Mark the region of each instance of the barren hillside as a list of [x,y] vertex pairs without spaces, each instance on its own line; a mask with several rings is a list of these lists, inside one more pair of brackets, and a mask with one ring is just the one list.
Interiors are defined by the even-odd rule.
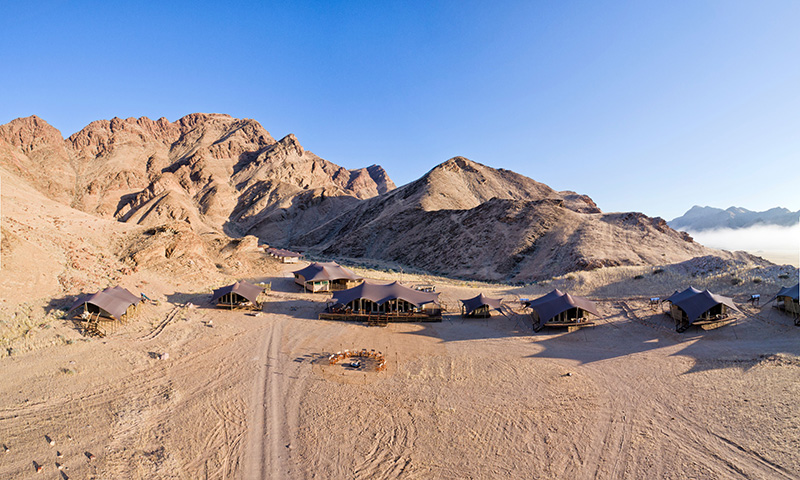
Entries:
[[462,158],[454,158],[438,166],[419,180],[388,193],[363,202],[357,207],[322,225],[296,241],[299,245],[329,256],[378,259],[442,274],[476,279],[526,281],[543,279],[573,271],[610,266],[660,265],[679,262],[701,255],[714,255],[729,259],[748,256],[710,249],[696,243],[687,234],[670,229],[664,220],[637,213],[601,213],[590,198],[569,192],[557,192],[544,185],[512,172],[495,170]]
[[451,158],[412,183],[396,188],[381,166],[347,170],[306,151],[292,133],[277,141],[256,121],[218,114],[190,114],[174,122],[136,118],[97,121],[65,140],[58,131],[37,117],[18,119],[0,127],[0,166],[52,201],[52,215],[69,206],[101,218],[154,228],[181,222],[181,236],[208,234],[236,238],[251,234],[267,244],[304,249],[325,256],[392,262],[404,267],[475,279],[529,281],[607,266],[663,265],[708,255],[731,259],[744,256],[702,247],[685,234],[669,228],[664,220],[635,213],[602,213],[590,197],[569,191],[558,192],[539,182],[508,170],[494,169],[461,157]]
[[272,223],[297,217],[297,205],[324,203],[330,197],[344,197],[344,204],[392,190],[395,186],[381,166],[347,170],[306,151],[291,133],[277,142],[257,121],[218,114],[190,114],[172,123],[163,118],[154,121],[145,117],[96,121],[64,140],[58,131],[37,117],[20,118],[0,127],[0,165],[17,174],[50,198],[92,214],[123,221],[152,226],[175,220],[188,222],[199,231],[225,231],[235,236],[270,217]]

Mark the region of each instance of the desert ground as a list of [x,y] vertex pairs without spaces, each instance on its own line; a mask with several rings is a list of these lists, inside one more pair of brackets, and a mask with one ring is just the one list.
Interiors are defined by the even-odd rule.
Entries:
[[[274,265],[270,274],[249,279],[272,283],[260,314],[212,309],[207,289],[167,286],[141,276],[129,288],[141,287],[160,304],[141,306],[135,317],[104,338],[83,337],[71,322],[54,318],[33,327],[7,347],[0,361],[0,478],[155,478],[215,479],[296,478],[415,479],[442,478],[732,478],[765,479],[800,478],[800,328],[770,305],[750,306],[745,301],[749,282],[734,297],[743,311],[722,327],[675,333],[674,322],[659,309],[650,309],[648,292],[679,280],[668,272],[633,281],[628,274],[599,271],[568,276],[546,284],[514,286],[468,282],[365,269],[357,272],[376,280],[435,283],[445,305],[456,313],[459,299],[483,293],[513,301],[542,294],[556,286],[580,293],[591,292],[603,316],[594,327],[574,331],[544,330],[535,334],[526,316],[465,319],[453,312],[440,323],[392,324],[385,328],[316,319],[330,295],[302,293],[289,273],[298,266]],[[380,350],[389,361],[383,372],[356,370],[326,361],[331,352],[362,348]]]

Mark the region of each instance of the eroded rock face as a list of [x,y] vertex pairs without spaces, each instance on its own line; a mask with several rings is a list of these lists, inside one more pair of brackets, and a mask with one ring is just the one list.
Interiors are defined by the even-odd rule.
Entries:
[[187,222],[200,230],[225,231],[234,235],[246,231],[281,210],[296,204],[315,204],[329,197],[368,198],[391,190],[394,185],[380,166],[349,171],[306,151],[292,133],[277,142],[258,122],[248,119],[236,119],[227,115],[195,113],[170,123],[167,119],[132,118],[95,121],[65,140],[58,131],[37,117],[16,120],[0,127],[0,162],[29,180],[33,186],[52,198],[89,213],[152,226],[175,220]]
[[71,153],[64,141],[60,132],[43,120],[35,116],[19,118],[0,126],[0,163],[51,199],[64,203],[70,204],[76,190],[76,176],[71,161]]
[[611,266],[659,265],[684,261],[699,255],[732,255],[696,244],[683,233],[669,228],[664,220],[635,212],[603,214],[590,198],[573,192],[557,192],[545,185],[512,172],[493,169],[457,156],[436,167],[420,179],[390,192],[361,202],[353,208],[295,239],[294,244],[332,256],[382,260],[447,275],[484,280],[507,281],[528,281],[548,278],[579,270],[590,270]]
[[572,271],[624,265],[659,265],[686,261],[696,256],[733,255],[697,245],[687,234],[671,229],[664,220],[633,212],[604,214],[588,196],[559,190],[508,170],[494,169],[462,157],[455,157],[433,168],[420,179],[398,188],[379,165],[347,170],[306,151],[292,133],[276,141],[257,121],[218,114],[192,114],[173,122],[145,117],[96,121],[67,139],[44,121],[33,116],[0,126],[0,166],[10,170],[50,198],[100,217],[151,227],[167,225],[182,234],[154,242],[148,236],[140,252],[130,251],[132,261],[169,259],[184,251],[195,265],[205,256],[195,235],[209,233],[227,238],[253,235],[240,243],[248,247],[258,242],[297,247],[330,256],[383,260],[438,273],[478,279],[526,281],[552,277]]

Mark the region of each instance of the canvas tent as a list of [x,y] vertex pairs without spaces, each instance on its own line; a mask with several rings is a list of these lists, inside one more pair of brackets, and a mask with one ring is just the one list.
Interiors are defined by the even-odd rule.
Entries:
[[314,262],[304,268],[294,272],[295,282],[299,285],[303,286],[304,290],[313,292],[343,290],[355,286],[364,279],[357,275],[352,271],[333,262]]
[[593,323],[585,318],[587,312],[600,317],[595,303],[585,298],[571,295],[556,289],[547,294],[526,304],[532,309],[531,317],[533,321],[534,329],[538,330],[545,326],[555,326],[578,327],[593,325]]
[[70,308],[67,313],[72,313],[83,306],[83,311],[80,315],[80,321],[84,334],[104,336],[106,332],[106,328],[99,325],[101,321],[108,324],[113,328],[118,321],[125,321],[133,314],[141,299],[122,287],[117,286],[92,294],[79,297]]
[[212,294],[212,303],[214,303],[219,307],[228,308],[245,307],[249,308],[260,309],[260,305],[258,302],[259,295],[263,292],[263,288],[257,286],[245,281],[240,281],[231,285],[214,290]]
[[[795,316],[800,316],[800,304],[798,300],[800,292],[800,283],[793,286],[782,288],[772,300],[777,300],[776,307],[785,311]],[[800,325],[797,320],[794,324]]]
[[676,331],[681,332],[686,330],[690,325],[714,322],[726,319],[728,309],[738,311],[732,299],[724,296],[713,294],[707,290],[701,291],[691,286],[683,291],[676,292],[665,300],[671,303],[670,312],[671,316],[676,322]]
[[462,306],[462,316],[483,317],[490,317],[492,309],[500,311],[501,300],[484,296],[482,293],[477,296],[469,299],[461,300]]
[[274,248],[267,248],[265,252],[278,259],[283,263],[297,263],[302,256],[302,254],[288,250],[284,249]]
[[441,311],[430,310],[439,306],[439,293],[424,292],[406,287],[396,282],[383,285],[364,282],[355,287],[335,293],[332,299],[332,305],[344,308],[349,311],[365,314],[373,313],[390,314],[396,314],[420,312],[427,310],[437,313]]
[[84,312],[89,314],[116,320],[119,321],[124,320],[126,315],[130,312],[129,308],[137,306],[141,299],[122,287],[117,286],[112,288],[108,288],[95,294],[79,297],[70,308],[68,312],[72,312],[82,306],[84,307]]

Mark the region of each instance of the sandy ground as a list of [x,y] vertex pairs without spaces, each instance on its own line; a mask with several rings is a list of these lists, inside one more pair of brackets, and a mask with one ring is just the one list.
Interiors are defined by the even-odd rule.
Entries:
[[[169,295],[159,306],[145,305],[135,319],[104,339],[83,339],[68,323],[57,327],[66,340],[0,359],[0,445],[0,478],[215,478],[305,478],[406,479],[453,478],[800,478],[800,332],[791,319],[769,308],[746,307],[734,323],[715,329],[675,333],[673,322],[642,299],[601,301],[602,318],[595,327],[574,332],[546,331],[534,334],[523,317],[464,320],[448,315],[442,323],[392,324],[385,328],[316,320],[327,296],[300,293],[287,275],[271,278],[273,289],[261,315],[210,309],[206,293]],[[387,371],[365,372],[327,363],[327,354],[348,348],[381,350],[388,359]],[[477,294],[478,288],[453,284],[439,287],[446,304]],[[518,292],[507,286],[479,290],[512,299]]]

